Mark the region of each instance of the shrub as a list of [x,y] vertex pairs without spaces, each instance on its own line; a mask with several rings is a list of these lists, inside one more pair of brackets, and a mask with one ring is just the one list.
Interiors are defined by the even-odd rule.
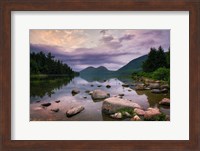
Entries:
[[170,69],[164,68],[158,68],[157,70],[152,73],[152,78],[154,79],[168,81],[170,80]]

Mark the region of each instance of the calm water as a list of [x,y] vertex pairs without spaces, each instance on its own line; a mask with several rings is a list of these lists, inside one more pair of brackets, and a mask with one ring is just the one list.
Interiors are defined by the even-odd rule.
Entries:
[[[149,107],[159,107],[162,112],[168,115],[170,114],[170,110],[168,106],[168,108],[164,108],[158,105],[158,102],[162,100],[162,98],[167,97],[169,98],[169,94],[152,94],[149,90],[141,91],[137,91],[133,90],[134,86],[133,80],[128,78],[124,78],[121,81],[120,78],[97,79],[93,78],[89,78],[85,79],[80,77],[71,78],[61,77],[45,77],[41,78],[31,78],[30,109],[30,121],[47,121],[51,120],[60,121],[99,121],[106,120],[104,121],[115,120],[104,114],[101,112],[102,102],[96,102],[92,100],[90,95],[84,91],[88,90],[91,91],[96,89],[100,89],[110,93],[111,96],[114,96],[123,93],[125,98],[130,100],[141,105],[145,110]],[[74,116],[69,118],[65,116],[66,111],[72,107],[78,106],[76,105],[82,105],[86,108],[82,112]],[[74,88],[78,88],[80,91],[80,93],[74,96],[72,96],[71,92]],[[44,108],[40,107],[42,103],[46,103],[51,102],[51,106]],[[128,88],[122,87],[123,82],[124,83],[132,85]],[[55,113],[50,110],[55,108],[59,108],[59,112]],[[109,84],[112,88],[105,88]],[[55,103],[56,100],[60,100],[60,103]]]

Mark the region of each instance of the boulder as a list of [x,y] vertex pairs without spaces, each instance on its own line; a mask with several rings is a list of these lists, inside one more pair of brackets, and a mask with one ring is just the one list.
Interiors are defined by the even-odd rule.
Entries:
[[47,107],[51,105],[51,103],[45,103],[41,104],[43,107]]
[[137,115],[144,116],[145,115],[145,111],[141,109],[137,108],[135,108],[134,111]]
[[158,83],[150,83],[148,87],[151,89],[159,89],[160,88],[160,84]]
[[86,99],[88,97],[85,96],[82,98]]
[[170,99],[168,98],[164,98],[158,103],[161,105],[171,106],[170,105]]
[[67,111],[66,112],[66,116],[69,117],[70,117],[79,113],[84,110],[84,107],[82,106],[76,106],[78,107],[74,107],[70,109]]
[[140,117],[137,115],[135,115],[132,119],[131,117],[131,121],[141,121]]
[[148,108],[146,112],[145,110],[145,113],[144,118],[147,119],[151,119],[153,117],[161,114],[160,110],[157,108]]
[[128,109],[126,108],[130,109],[141,108],[141,106],[136,103],[130,101],[126,99],[122,99],[118,97],[110,97],[112,98],[108,98],[103,101],[102,107],[102,111],[106,114],[112,114],[117,112],[121,109]]
[[81,92],[77,89],[73,89],[71,92],[73,96]]
[[102,90],[94,90],[91,95],[92,99],[95,100],[102,100],[107,98],[110,97],[110,94]]
[[121,119],[122,117],[122,113],[118,112],[109,116],[113,117],[111,118]]
[[135,86],[135,90],[144,90],[145,88],[145,84],[138,84]]

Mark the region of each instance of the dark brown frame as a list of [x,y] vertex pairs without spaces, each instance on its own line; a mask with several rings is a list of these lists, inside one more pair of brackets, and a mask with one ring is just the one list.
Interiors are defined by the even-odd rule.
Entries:
[[[172,150],[176,151],[180,150],[189,151],[187,150],[194,151],[200,150],[200,83],[199,79],[200,75],[200,34],[200,0],[126,0],[55,0],[0,0],[0,121],[0,150],[7,151],[15,150],[22,151],[40,150],[42,151],[79,150],[141,150],[166,150],[164,151]],[[67,11],[72,11],[189,11],[190,15],[189,24],[189,50],[190,48],[189,57],[189,107],[189,121],[190,119],[189,128],[189,140],[187,141],[180,140],[172,141],[173,140],[165,141],[158,140],[144,141],[118,141],[113,140],[111,141],[61,141],[15,141],[11,140],[11,11]],[[179,56],[176,58],[181,57],[181,51]]]

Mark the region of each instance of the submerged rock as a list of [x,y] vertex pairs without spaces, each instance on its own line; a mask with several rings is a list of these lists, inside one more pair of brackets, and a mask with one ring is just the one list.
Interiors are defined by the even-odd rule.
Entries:
[[101,87],[103,85],[99,85],[96,87]]
[[59,108],[55,108],[57,109],[51,109],[51,111],[56,112],[60,111],[59,110]]
[[79,113],[84,110],[84,107],[82,106],[76,106],[78,107],[74,107],[70,109],[67,111],[66,112],[66,116],[69,117],[73,116]]
[[168,98],[164,98],[158,103],[161,105],[171,106],[170,105],[170,99]]
[[82,98],[86,99],[88,97],[85,96]]
[[51,103],[45,103],[41,104],[43,107],[47,107],[51,105]]
[[107,98],[110,97],[110,94],[102,90],[94,90],[91,95],[92,99],[95,100],[102,100]]
[[77,89],[73,89],[71,92],[73,96],[81,92]]
[[121,119],[122,117],[122,113],[118,112],[109,116],[113,117],[111,118]]
[[106,114],[112,114],[117,112],[121,109],[130,109],[141,108],[141,106],[136,103],[130,101],[125,99],[122,99],[118,97],[110,97],[112,98],[108,98],[103,101],[102,107],[102,111]]
[[147,119],[151,119],[153,117],[161,114],[160,110],[157,108],[148,108],[146,112],[145,110],[145,113],[144,118]]

